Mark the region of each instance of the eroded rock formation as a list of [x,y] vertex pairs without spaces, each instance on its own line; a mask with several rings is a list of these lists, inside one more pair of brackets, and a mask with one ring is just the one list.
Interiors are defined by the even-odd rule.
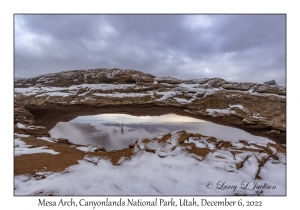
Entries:
[[[161,164],[171,172],[179,175],[178,179],[174,179],[174,174],[163,174],[164,179],[173,181],[172,186],[176,187],[182,178],[189,177],[181,174],[181,169],[187,164],[192,166],[184,173],[190,173],[198,171],[197,178],[184,180],[185,185],[190,182],[195,183],[203,182],[204,184],[197,185],[197,195],[214,195],[220,192],[224,195],[285,195],[285,178],[286,150],[285,145],[279,144],[242,140],[236,141],[224,141],[213,137],[189,133],[183,130],[157,136],[153,139],[139,138],[131,143],[128,148],[108,152],[99,145],[80,145],[69,142],[65,139],[59,139],[43,137],[37,137],[15,133],[15,138],[19,143],[15,144],[15,150],[17,154],[14,161],[14,172],[18,180],[15,189],[20,195],[70,195],[72,187],[68,186],[53,188],[51,184],[44,185],[42,179],[55,184],[65,178],[73,175],[81,177],[85,166],[89,164],[88,168],[95,174],[98,170],[103,171],[112,164],[115,172],[116,168],[121,166],[121,170],[125,170],[125,180],[131,180],[134,176],[138,178],[139,174],[135,174],[136,168],[142,165],[156,169],[155,175],[160,174]],[[220,172],[223,182],[225,178],[229,183],[234,181],[245,180],[250,183],[265,183],[269,186],[276,186],[276,188],[258,188],[254,190],[242,188],[236,190],[215,190],[205,191],[207,181],[212,179],[212,173],[220,177]],[[93,180],[80,178],[80,186],[86,186],[88,190],[91,183],[98,183],[105,178],[97,175]],[[124,191],[127,195],[139,192],[140,188],[118,189],[113,193],[117,194]],[[101,188],[88,192],[95,195],[108,193]],[[162,184],[156,194],[164,194],[167,188]],[[106,182],[113,187],[116,182],[107,178]],[[173,195],[182,195],[181,187],[179,192],[166,192]],[[181,158],[185,160],[181,164],[173,166],[173,162],[178,162]],[[145,186],[149,191],[153,188],[146,180]],[[30,179],[31,185],[25,184],[27,190],[20,188]],[[22,150],[26,150],[29,154],[18,155]],[[30,151],[36,149],[44,149],[37,152]],[[271,177],[275,174],[276,182]],[[74,168],[80,169],[78,173]],[[143,186],[144,182],[137,184]],[[153,171],[146,172],[143,173],[153,173]],[[105,177],[110,175],[105,173]]]
[[[264,85],[262,84],[228,82],[219,78],[205,79],[183,80],[167,77],[157,77],[134,70],[104,69],[94,69],[92,70],[84,70],[68,71],[44,75],[31,78],[15,78],[15,129],[21,129],[22,133],[35,134],[17,126],[18,123],[24,123],[30,126],[45,126],[49,131],[58,121],[69,121],[80,115],[107,113],[126,113],[134,115],[157,115],[171,113],[199,118],[221,124],[240,128],[253,134],[267,137],[279,143],[286,143],[286,87]],[[38,127],[39,131],[36,135],[47,132],[44,128]]]
[[[170,172],[181,175],[182,167],[186,164],[190,166],[183,177],[188,177],[192,172],[196,174],[194,179],[184,181],[190,181],[191,186],[197,186],[196,195],[221,195],[256,195],[285,195],[286,147],[285,143],[286,121],[286,92],[284,87],[263,85],[254,83],[232,83],[219,78],[192,80],[181,80],[168,77],[158,77],[133,70],[105,69],[96,69],[85,71],[81,70],[64,72],[44,75],[32,78],[15,78],[14,134],[15,132],[14,155],[15,193],[19,195],[69,195],[74,189],[70,186],[61,188],[61,180],[70,180],[69,176],[81,177],[83,172],[88,171],[88,175],[97,174],[92,180],[88,178],[80,179],[81,186],[88,189],[97,182],[101,187],[103,179],[107,185],[106,179],[98,175],[101,170],[106,172],[112,165],[114,175],[116,169],[127,170],[126,183],[133,178],[136,182],[136,174],[128,173],[144,165],[153,167],[159,171],[167,167],[168,171],[163,178],[173,183],[181,181],[181,176],[177,179]],[[264,136],[276,141],[258,142],[249,140],[227,141],[210,136],[194,133],[189,133],[183,130],[165,134],[161,134],[154,138],[150,139],[139,137],[126,148],[120,150],[108,151],[101,145],[81,145],[72,143],[67,139],[50,137],[48,130],[60,121],[69,121],[78,116],[97,114],[102,113],[125,113],[135,115],[158,115],[172,113],[189,116],[243,129],[253,134]],[[276,187],[276,191],[270,189],[226,191],[215,189],[208,192],[206,188],[207,179],[211,180],[211,174],[218,174],[232,181],[246,180],[256,183],[260,181]],[[165,191],[164,185],[160,185],[152,191],[158,195],[177,193],[173,191]],[[141,192],[125,188],[116,187],[115,195],[121,192],[127,195]],[[146,193],[151,192],[152,187],[142,176],[138,184],[142,186],[145,182]],[[96,195],[105,194],[100,188],[88,192]],[[109,185],[115,186],[115,182],[112,178]],[[174,164],[183,158],[181,165]],[[92,174],[85,167],[92,169]],[[29,179],[32,184],[26,184]],[[56,188],[52,186],[56,182]],[[182,195],[182,189],[178,192]],[[105,177],[110,176],[109,172]]]

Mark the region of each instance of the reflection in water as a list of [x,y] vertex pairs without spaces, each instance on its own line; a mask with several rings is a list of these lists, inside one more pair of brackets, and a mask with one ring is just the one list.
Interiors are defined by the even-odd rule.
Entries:
[[74,143],[81,144],[98,144],[104,146],[107,151],[116,150],[128,147],[129,144],[137,138],[151,138],[155,137],[160,133],[169,133],[178,130],[185,130],[192,133],[199,133],[208,136],[213,136],[220,139],[228,141],[236,141],[242,139],[246,140],[265,141],[270,141],[269,139],[262,137],[252,135],[242,130],[205,121],[193,118],[171,114],[159,116],[147,116],[139,117],[122,114],[105,114],[101,115],[78,117],[70,122],[59,123],[50,131],[51,137],[60,137],[67,138]]

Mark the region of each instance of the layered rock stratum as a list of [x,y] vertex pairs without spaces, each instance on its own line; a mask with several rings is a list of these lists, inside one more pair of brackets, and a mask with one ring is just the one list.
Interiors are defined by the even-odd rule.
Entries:
[[33,115],[37,124],[50,129],[59,121],[69,121],[80,115],[117,112],[135,115],[157,115],[165,113],[175,113],[211,121],[216,123],[240,128],[255,135],[267,137],[279,143],[286,143],[286,87],[263,85],[264,84],[228,82],[220,78],[204,79],[182,80],[169,77],[157,77],[134,70],[106,69],[94,69],[92,70],[84,70],[68,71],[44,75],[31,78],[15,78],[15,107],[23,107]]
[[[217,195],[221,192],[226,195],[285,195],[285,175],[286,135],[286,91],[285,87],[248,83],[229,82],[219,78],[205,79],[182,80],[169,77],[159,77],[132,70],[108,69],[92,69],[60,72],[29,78],[15,78],[14,98],[15,166],[15,193],[22,195],[70,195],[69,191],[54,190],[50,187],[42,184],[51,176],[51,183],[55,184],[54,176],[61,177],[65,173],[76,176],[78,169],[87,163],[95,166],[94,170],[104,171],[101,167],[109,167],[105,161],[109,161],[115,171],[117,167],[129,168],[138,161],[154,166],[157,162],[156,157],[165,162],[161,162],[170,168],[175,167],[175,163],[167,161],[183,159],[198,167],[203,167],[211,173],[219,174],[231,180],[247,180],[251,182],[263,181],[276,188],[276,191],[258,189],[254,191],[243,189],[236,191],[204,191],[206,180],[205,173],[199,182],[201,186],[193,191],[187,191],[186,194],[195,193]],[[187,132],[183,130],[161,135],[152,139],[140,137],[135,140],[125,149],[109,152],[99,145],[78,145],[61,138],[57,139],[51,137],[48,131],[60,121],[69,121],[80,115],[102,114],[100,113],[123,113],[135,115],[158,115],[172,113],[198,118],[224,125],[240,128],[255,135],[267,137],[276,142],[258,142],[246,140],[235,141],[226,141],[210,136]],[[157,194],[173,194],[184,195],[158,185],[145,191],[123,189],[120,184],[112,194]],[[92,183],[102,183],[103,178],[96,176]],[[23,183],[29,180],[31,188],[25,189]],[[99,189],[93,189],[95,194],[102,194],[106,192]],[[143,183],[143,179],[132,174],[129,179],[133,177]],[[173,177],[166,180],[173,180],[175,184],[180,180]],[[277,172],[279,177],[269,175]],[[155,164],[151,164],[151,158],[155,160]],[[191,179],[191,186],[196,186]],[[135,168],[142,167],[136,164]],[[212,175],[207,174],[208,178]]]

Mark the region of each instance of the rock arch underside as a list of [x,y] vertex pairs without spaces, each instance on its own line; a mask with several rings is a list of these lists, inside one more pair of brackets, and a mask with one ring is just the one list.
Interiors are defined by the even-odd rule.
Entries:
[[[286,132],[286,87],[249,83],[229,82],[219,78],[183,80],[170,77],[159,77],[133,70],[107,69],[91,69],[89,70],[77,70],[43,75],[30,78],[15,78],[14,85],[14,114],[15,134],[27,136],[21,139],[26,143],[37,146],[42,144],[37,139],[44,137],[50,138],[48,131],[59,122],[67,122],[79,116],[106,113],[121,113],[139,116],[146,115],[158,115],[172,113],[188,116],[242,129],[254,135],[266,137],[276,142],[272,147],[285,154]],[[36,165],[26,166],[26,161],[32,162],[33,156],[15,156],[15,174],[32,173],[46,164],[37,163]],[[59,166],[55,166],[51,163],[46,163],[48,170],[61,171],[89,153],[75,151],[73,159],[63,162],[65,157],[60,157],[61,161],[56,161]],[[90,155],[97,152],[98,156],[109,156],[113,164],[119,164],[119,151],[106,152],[103,148],[96,151],[90,151]],[[73,143],[62,139],[46,143],[62,153],[73,148],[64,148]],[[124,149],[122,154],[129,158],[132,154],[134,147],[140,144],[149,144],[156,139],[142,142],[136,140],[130,148]],[[187,138],[197,135],[182,131],[178,133],[178,142],[184,143]],[[257,150],[264,150],[269,158],[275,157],[269,144]],[[194,153],[203,157],[209,153],[209,149],[200,149],[195,147]],[[49,159],[50,154],[40,154],[40,159]],[[266,162],[268,158],[257,160],[261,166]],[[206,137],[211,138],[210,143],[219,142],[213,137]],[[166,134],[165,139],[171,138],[172,134]],[[259,178],[258,172],[256,178]]]

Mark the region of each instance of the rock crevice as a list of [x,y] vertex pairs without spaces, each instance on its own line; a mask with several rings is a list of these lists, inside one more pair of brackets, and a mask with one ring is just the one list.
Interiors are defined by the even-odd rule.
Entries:
[[267,137],[279,143],[286,143],[286,87],[249,83],[228,82],[220,78],[185,80],[181,80],[169,77],[159,77],[132,70],[108,69],[93,69],[91,70],[82,70],[68,71],[44,75],[31,78],[15,78],[15,126],[18,122],[32,126],[45,126],[48,130],[60,121],[69,121],[80,115],[110,113],[125,113],[135,115],[157,115],[171,113],[189,116],[239,128],[256,135]]

